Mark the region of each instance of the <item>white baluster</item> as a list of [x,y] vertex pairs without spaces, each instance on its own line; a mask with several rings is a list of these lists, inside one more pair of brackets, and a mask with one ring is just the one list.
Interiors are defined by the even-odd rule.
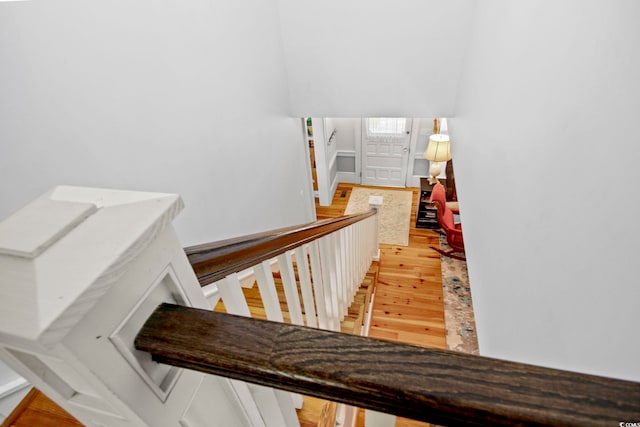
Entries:
[[351,298],[350,291],[350,284],[348,283],[347,274],[348,266],[346,263],[346,231],[344,228],[339,231],[338,236],[338,241],[339,253],[341,269],[342,285],[343,311],[343,316],[347,316]]
[[348,307],[353,303],[355,292],[355,286],[354,282],[356,277],[358,277],[354,273],[354,265],[351,258],[351,236],[350,232],[353,226],[354,225],[344,228],[344,244],[345,250],[344,254],[345,264],[345,271],[347,290],[347,295]]
[[[360,244],[358,232],[359,228],[357,223],[353,230],[352,251],[352,255],[357,273],[359,278],[362,277],[362,268],[360,267],[359,248]],[[361,282],[361,280],[358,281],[358,287]]]
[[354,230],[355,234],[355,243],[354,248],[356,261],[356,266],[359,276],[363,275],[362,274],[362,259],[361,257],[362,249],[365,243],[362,239],[361,234],[361,230],[363,226],[363,222],[358,222],[360,223],[355,224]]
[[306,252],[302,246],[295,249],[296,260],[300,282],[300,288],[301,290],[307,323],[307,326],[317,328],[316,313],[314,303],[313,293],[311,285],[311,281],[309,269],[309,265]]
[[390,414],[382,413],[370,410],[365,410],[365,419],[364,423],[365,427],[392,427],[396,425],[396,416]]
[[330,330],[338,331],[340,327],[339,322],[338,298],[336,273],[335,268],[335,257],[333,253],[333,240],[329,234],[321,238],[319,243],[320,249],[322,272],[324,291],[329,323],[328,326]]
[[375,235],[376,231],[374,225],[376,220],[374,217],[370,217],[364,223],[363,221],[361,231],[362,235],[361,238],[364,244],[361,253],[361,257],[364,270],[364,264],[368,264],[373,259],[373,255],[375,252],[375,243],[374,243],[376,239]]
[[359,270],[357,266],[355,255],[355,224],[348,228],[348,245],[349,249],[348,253],[349,257],[349,264],[350,278],[352,285],[352,293],[354,296],[357,291],[362,280],[360,278]]
[[266,313],[267,319],[273,321],[283,322],[283,317],[281,308],[269,260],[266,260],[255,266],[254,270],[264,308]]
[[373,260],[378,261],[380,260],[379,239],[379,227],[383,204],[383,196],[369,196],[369,204],[370,208],[376,209],[377,212],[375,218],[374,243],[373,241],[374,249]]
[[203,287],[202,290],[206,298],[209,303],[209,308],[214,309],[220,299],[220,295],[216,283],[212,283]]
[[217,282],[218,289],[226,310],[229,313],[247,317],[251,317],[250,311],[242,290],[241,284],[237,274],[238,273],[234,273]]
[[353,285],[350,279],[350,274],[349,273],[352,266],[348,262],[348,239],[347,228],[340,229],[339,239],[341,251],[340,251],[342,270],[344,297],[344,304],[345,316],[348,312],[348,309],[353,300],[353,296],[352,289]]
[[[359,276],[359,271],[358,264],[356,256],[356,250],[357,242],[356,240],[357,224],[354,224],[350,229],[349,236],[350,234],[350,257],[351,261],[350,262],[353,266],[353,272],[354,280],[358,281],[357,280]],[[360,285],[356,283],[356,289]]]
[[347,298],[347,292],[346,287],[344,281],[344,270],[343,259],[342,234],[342,230],[337,231],[339,232],[334,233],[334,239],[336,259],[336,271],[338,275],[338,288],[340,300],[340,321],[344,320],[344,316],[346,315],[349,308]]
[[369,251],[369,254],[364,254],[365,259],[368,258],[375,260],[380,260],[375,258],[379,254],[378,243],[377,227],[378,219],[378,214],[375,215],[377,216],[371,217],[367,220],[366,229],[365,227],[366,234],[365,239],[367,242],[366,248],[367,247]]
[[278,260],[289,314],[290,315],[291,323],[299,325],[304,325],[296,281],[291,258],[287,253],[285,253],[278,256]]
[[334,259],[336,270],[336,275],[337,281],[336,283],[337,289],[339,321],[343,321],[346,310],[345,291],[344,287],[343,272],[344,270],[342,264],[341,251],[340,236],[340,232],[335,232],[330,236],[332,236],[334,252]]
[[361,276],[363,274],[365,259],[366,257],[371,258],[371,249],[369,243],[368,228],[369,218],[366,220],[358,223],[358,259],[360,272]]
[[322,329],[329,329],[327,317],[327,305],[325,298],[322,271],[319,252],[319,241],[317,240],[310,243],[308,247],[311,263],[311,268],[313,287],[319,327]]
[[340,249],[339,256],[340,254],[340,262],[342,267],[343,293],[343,315],[348,315],[348,309],[351,303],[351,294],[350,290],[351,286],[348,282],[347,273],[348,266],[346,263],[346,229],[341,229],[338,240]]
[[249,389],[257,405],[260,412],[268,427],[298,427],[300,426],[291,395],[291,393],[254,384],[249,384]]

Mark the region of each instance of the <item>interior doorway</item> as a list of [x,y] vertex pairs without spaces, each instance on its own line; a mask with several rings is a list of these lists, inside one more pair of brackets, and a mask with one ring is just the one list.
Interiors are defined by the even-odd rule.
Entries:
[[361,154],[362,180],[362,185],[397,187],[405,187],[409,155],[409,149],[411,138],[412,118],[364,118],[362,122]]

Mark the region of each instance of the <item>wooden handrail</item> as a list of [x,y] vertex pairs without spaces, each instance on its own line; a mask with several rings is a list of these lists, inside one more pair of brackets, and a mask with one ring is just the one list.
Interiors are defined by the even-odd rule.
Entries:
[[376,211],[372,209],[367,212],[323,220],[311,223],[274,230],[221,241],[193,246],[184,248],[189,260],[202,286],[215,282],[234,272],[238,272],[293,249],[374,215]]
[[432,349],[281,323],[271,322],[162,303],[153,313],[135,339],[135,348],[151,353],[153,361],[260,384],[441,425],[530,425],[585,426],[618,425],[623,421],[640,422],[640,383],[606,378],[510,362],[444,350]]

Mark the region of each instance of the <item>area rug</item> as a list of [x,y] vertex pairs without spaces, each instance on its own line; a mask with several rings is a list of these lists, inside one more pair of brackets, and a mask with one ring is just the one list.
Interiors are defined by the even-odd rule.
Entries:
[[[448,349],[461,352],[478,355],[479,351],[476,330],[472,301],[466,262],[441,255],[441,266],[443,285],[443,296],[445,312],[446,340]],[[440,248],[446,251],[451,249],[446,242],[446,237],[440,235]]]
[[379,234],[379,242],[382,243],[401,246],[408,246],[411,213],[413,194],[412,190],[383,190],[371,188],[354,187],[351,192],[347,206],[344,213],[345,215],[369,211],[369,196],[383,196],[383,202]]

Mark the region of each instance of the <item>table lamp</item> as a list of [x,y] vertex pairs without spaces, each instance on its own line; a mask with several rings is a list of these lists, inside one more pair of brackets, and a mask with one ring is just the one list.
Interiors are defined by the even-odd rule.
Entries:
[[441,168],[439,162],[447,161],[451,159],[450,144],[449,136],[445,134],[435,134],[430,136],[428,145],[424,155],[425,159],[430,160],[430,167],[429,172],[431,176],[428,182],[432,185],[439,182],[437,177],[441,172]]

